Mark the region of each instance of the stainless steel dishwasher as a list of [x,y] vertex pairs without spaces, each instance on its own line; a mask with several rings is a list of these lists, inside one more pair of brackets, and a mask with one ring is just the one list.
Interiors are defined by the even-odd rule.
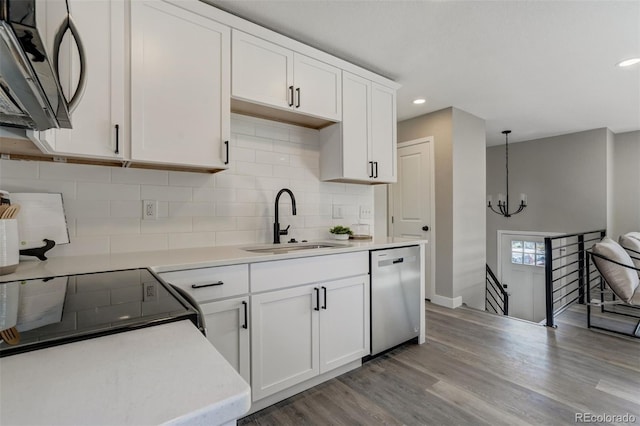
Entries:
[[419,246],[413,246],[391,249],[370,251],[371,271],[371,356],[375,355],[414,338],[418,336],[420,323],[420,251]]

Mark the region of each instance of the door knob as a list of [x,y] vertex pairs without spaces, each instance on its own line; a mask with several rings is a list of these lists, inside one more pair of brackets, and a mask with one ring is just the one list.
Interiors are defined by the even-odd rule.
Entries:
[[425,231],[429,231],[429,226],[426,226],[426,225],[422,227],[422,230]]

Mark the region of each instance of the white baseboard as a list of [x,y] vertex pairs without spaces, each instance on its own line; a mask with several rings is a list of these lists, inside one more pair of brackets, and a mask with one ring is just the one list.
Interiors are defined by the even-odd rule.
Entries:
[[446,297],[438,295],[433,295],[430,302],[440,306],[448,307],[446,308],[454,309],[462,305],[462,297],[460,296],[453,298]]

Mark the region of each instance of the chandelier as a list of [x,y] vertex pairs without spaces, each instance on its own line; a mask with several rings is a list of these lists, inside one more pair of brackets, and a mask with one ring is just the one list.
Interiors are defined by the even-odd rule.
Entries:
[[496,213],[508,218],[523,211],[526,206],[527,208],[527,199],[526,194],[522,193],[520,195],[520,203],[516,211],[509,212],[509,174],[508,151],[508,136],[511,132],[511,130],[505,130],[501,133],[505,135],[505,153],[506,175],[506,197],[501,193],[498,194],[497,210],[492,204],[492,196],[488,196],[488,202],[487,207]]

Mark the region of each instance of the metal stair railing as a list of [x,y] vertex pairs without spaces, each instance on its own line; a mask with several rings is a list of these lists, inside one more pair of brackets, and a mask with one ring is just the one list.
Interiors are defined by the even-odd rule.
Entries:
[[508,315],[509,307],[509,295],[499,281],[487,263],[486,269],[485,310],[500,315]]

